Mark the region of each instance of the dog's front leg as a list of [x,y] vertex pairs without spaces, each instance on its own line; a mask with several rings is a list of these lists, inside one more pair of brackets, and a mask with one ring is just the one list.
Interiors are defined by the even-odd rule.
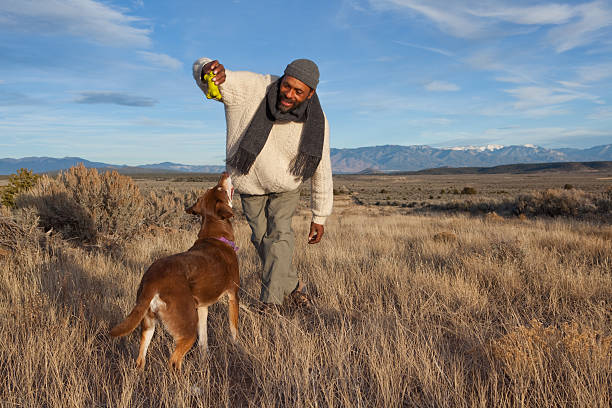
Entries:
[[207,328],[208,306],[200,306],[197,308],[198,320],[198,337],[199,339],[198,344],[203,354],[207,353]]

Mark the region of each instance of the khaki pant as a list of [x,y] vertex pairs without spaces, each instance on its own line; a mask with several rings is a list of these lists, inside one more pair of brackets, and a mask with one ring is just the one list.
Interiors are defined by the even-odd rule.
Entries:
[[240,194],[243,211],[252,231],[251,240],[259,255],[263,265],[260,301],[267,303],[282,304],[284,297],[292,292],[298,284],[297,274],[292,264],[292,259],[295,240],[294,233],[291,226],[291,222],[299,201],[300,193],[299,188],[293,191],[281,193],[272,193],[264,195],[252,195]]

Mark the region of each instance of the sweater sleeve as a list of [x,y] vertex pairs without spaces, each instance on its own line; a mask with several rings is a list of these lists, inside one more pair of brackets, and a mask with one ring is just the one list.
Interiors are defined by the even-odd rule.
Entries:
[[[245,101],[255,97],[264,97],[266,87],[278,77],[268,75],[263,75],[246,71],[232,71],[225,68],[226,78],[224,83],[219,85],[219,89],[222,96],[222,102],[227,106],[242,105]],[[203,57],[194,62],[193,67],[193,76],[199,88],[206,94],[208,90],[208,86],[206,81],[202,81],[202,70],[205,65],[213,60],[209,58]]]
[[206,81],[202,82],[202,70],[204,66],[208,63],[212,61],[211,59],[204,57],[194,62],[193,67],[193,76],[199,88],[206,94],[208,91],[208,86]]
[[332,213],[333,203],[333,184],[330,155],[329,134],[329,125],[326,117],[325,120],[325,129],[323,149],[320,163],[311,180],[311,198],[312,222],[319,224],[325,224],[326,218]]

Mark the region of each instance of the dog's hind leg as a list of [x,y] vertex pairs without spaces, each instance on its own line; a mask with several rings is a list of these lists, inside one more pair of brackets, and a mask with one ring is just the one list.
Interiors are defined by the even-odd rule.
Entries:
[[238,287],[236,286],[228,291],[229,301],[229,307],[228,311],[230,331],[232,339],[235,342],[237,338],[238,332],[239,303],[238,292]]
[[207,349],[207,324],[208,310],[208,306],[201,306],[197,308],[198,320],[198,344],[202,352],[202,353],[206,353]]
[[196,338],[195,334],[190,337],[183,337],[176,339],[176,347],[173,353],[170,358],[169,362],[169,366],[177,371],[181,371],[182,360],[185,355],[191,348],[195,342]]
[[171,368],[180,371],[183,358],[196,341],[198,319],[196,311],[196,306],[190,293],[187,289],[182,291],[178,290],[173,292],[173,296],[167,298],[167,306],[165,310],[159,312],[159,317],[175,340],[175,349],[170,357],[169,364]]
[[146,355],[149,346],[155,330],[155,323],[156,319],[150,316],[148,311],[141,323],[141,339],[139,353],[136,363],[138,368],[143,371],[145,365]]

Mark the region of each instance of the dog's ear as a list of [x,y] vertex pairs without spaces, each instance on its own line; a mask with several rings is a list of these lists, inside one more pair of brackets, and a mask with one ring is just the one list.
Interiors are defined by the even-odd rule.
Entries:
[[221,201],[218,201],[216,205],[215,210],[218,216],[224,219],[228,219],[234,216],[232,208],[227,204]]
[[203,199],[199,198],[194,205],[190,207],[185,209],[186,213],[190,214],[199,215],[203,215],[202,206]]

